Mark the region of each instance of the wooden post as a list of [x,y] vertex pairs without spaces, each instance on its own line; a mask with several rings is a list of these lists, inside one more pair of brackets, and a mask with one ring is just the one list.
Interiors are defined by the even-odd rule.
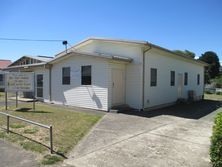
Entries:
[[9,109],[8,108],[8,103],[7,99],[8,99],[7,95],[7,91],[5,89],[5,110]]
[[16,92],[16,108],[18,108],[18,92]]
[[50,130],[49,128],[50,132],[50,149],[52,155],[53,153],[53,135],[52,126],[50,124]]
[[9,133],[9,118],[10,118],[8,114],[7,116],[7,133]]
[[33,83],[34,81],[33,85],[34,84],[33,97],[33,109],[35,112],[35,102],[36,90],[36,86],[35,81],[36,83],[35,73],[32,75],[34,75],[34,79]]

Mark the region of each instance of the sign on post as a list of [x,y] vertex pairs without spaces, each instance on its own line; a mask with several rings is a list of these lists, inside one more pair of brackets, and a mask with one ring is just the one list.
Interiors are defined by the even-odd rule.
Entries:
[[35,111],[35,81],[34,83],[35,78],[34,73],[30,72],[7,72],[9,73],[5,73],[5,106],[7,111],[7,101],[8,97],[7,96],[7,92],[15,92],[16,94],[16,109],[18,106],[18,92],[33,92],[33,108]]
[[6,91],[11,92],[34,92],[34,73],[26,72],[9,72],[11,73],[6,73]]

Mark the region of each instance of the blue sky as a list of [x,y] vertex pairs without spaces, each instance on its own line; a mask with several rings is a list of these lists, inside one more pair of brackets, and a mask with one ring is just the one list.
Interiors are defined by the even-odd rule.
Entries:
[[[197,56],[209,50],[215,51],[222,61],[222,1],[218,0],[126,0],[0,0],[0,38],[20,38],[43,39],[65,39],[72,45],[90,36],[114,38],[140,40],[145,40],[150,42],[172,50],[178,49],[182,50],[187,49],[196,53]],[[53,56],[64,49],[64,47],[61,42],[34,42],[4,41],[0,41],[0,59],[8,59],[15,60],[24,55],[44,55]]]

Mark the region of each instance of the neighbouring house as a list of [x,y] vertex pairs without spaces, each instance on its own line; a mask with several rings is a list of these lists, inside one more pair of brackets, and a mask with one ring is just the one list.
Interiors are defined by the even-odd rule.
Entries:
[[[46,90],[50,88],[46,86],[50,84],[45,83],[50,81],[48,80],[47,80],[49,76],[46,74],[48,73],[47,62],[49,62],[54,57],[44,56],[35,56],[25,55],[27,56],[23,56],[14,62],[6,69],[5,69],[6,71],[17,72],[25,72],[23,71],[30,72],[35,72],[36,74],[36,95],[39,100],[41,100],[46,101],[47,97],[47,92]],[[33,98],[33,92],[24,92],[24,97],[29,98]],[[44,77],[44,97],[43,94],[43,75]]]
[[0,71],[7,67],[12,63],[11,60],[8,60],[0,59]]
[[165,106],[173,104],[179,99],[188,99],[188,92],[192,91],[193,97],[196,101],[202,99],[204,90],[204,68],[207,64],[198,60],[182,55],[176,53],[169,50],[145,41],[122,40],[98,38],[89,38],[58,54],[54,58],[38,56],[37,57],[25,56],[11,64],[6,71],[26,71],[35,72],[36,84],[36,97],[41,100],[47,102],[107,111],[113,107],[121,105],[127,105],[136,109],[151,109]]
[[12,62],[9,60],[0,59],[0,91],[3,91],[4,90],[3,86],[4,88],[4,74],[2,72],[3,69],[9,66]]

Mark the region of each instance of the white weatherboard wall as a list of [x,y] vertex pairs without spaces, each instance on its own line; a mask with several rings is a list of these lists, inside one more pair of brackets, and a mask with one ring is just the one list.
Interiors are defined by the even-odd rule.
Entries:
[[[89,108],[103,110],[107,111],[108,109],[108,65],[107,60],[88,56],[71,56],[53,65],[52,72],[52,102],[59,104],[69,105],[79,107]],[[92,65],[92,85],[81,85],[81,65]],[[71,80],[70,85],[62,85],[62,67],[71,67]]]
[[[126,65],[126,73],[125,71],[126,79],[126,87],[125,85],[126,93],[126,102],[129,106],[137,109],[141,109],[142,107],[142,55],[143,55],[141,47],[142,46],[130,44],[116,43],[100,41],[93,41],[77,49],[79,51],[87,52],[92,53],[103,53],[109,55],[122,56],[130,58],[134,59],[132,60],[134,61]],[[108,106],[111,107],[111,104]],[[109,99],[111,98],[110,96]]]
[[[144,89],[145,95],[144,104],[146,108],[172,103],[176,101],[178,97],[178,73],[182,73],[184,79],[184,73],[187,72],[188,74],[188,84],[186,87],[183,83],[183,98],[187,98],[187,90],[193,90],[196,92],[196,96],[203,96],[204,74],[204,70],[203,66],[188,62],[176,57],[172,54],[168,54],[164,52],[153,49],[146,53],[145,64],[145,91]],[[150,86],[150,68],[157,68],[157,86],[153,87]],[[170,71],[175,71],[175,86],[170,86]],[[200,85],[197,85],[197,74],[200,74]]]

